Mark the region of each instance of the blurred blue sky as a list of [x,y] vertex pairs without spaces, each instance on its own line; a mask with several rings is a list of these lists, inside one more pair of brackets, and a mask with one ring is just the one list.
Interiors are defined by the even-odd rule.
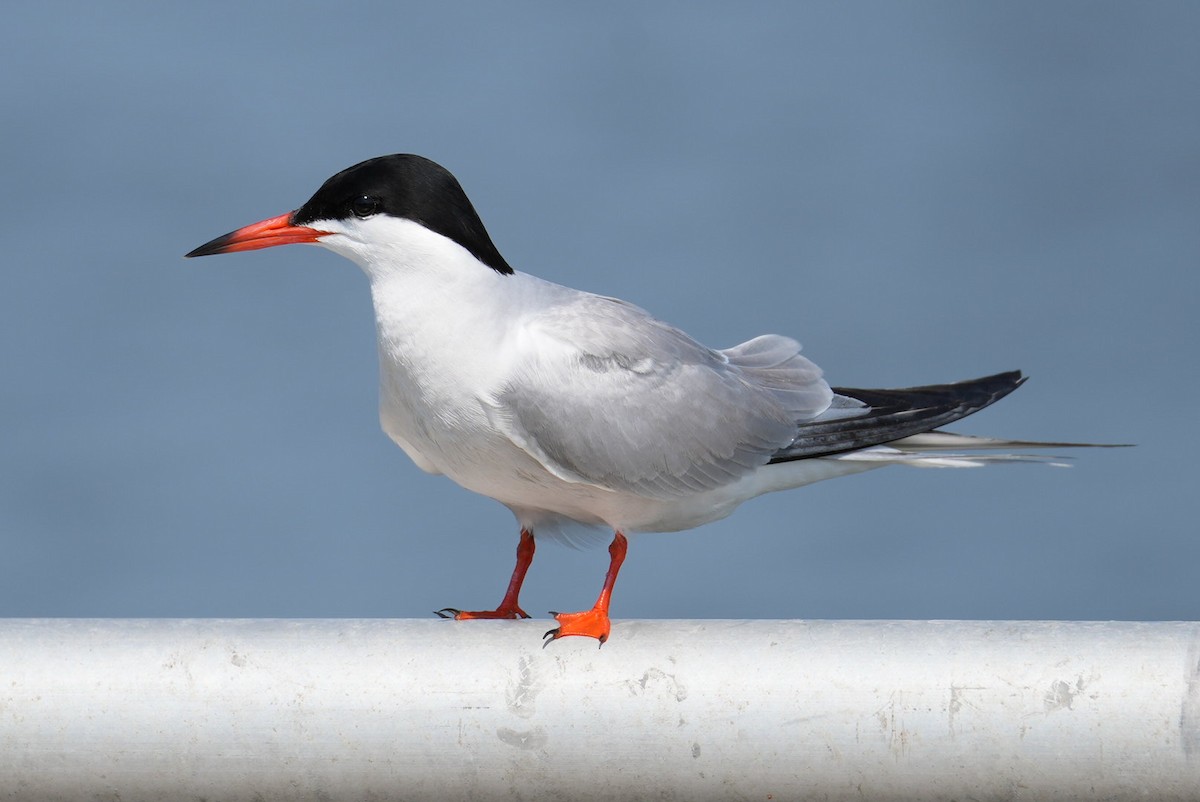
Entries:
[[[0,196],[0,616],[425,616],[438,606],[492,607],[506,584],[518,535],[507,509],[419,471],[378,429],[373,324],[366,281],[355,267],[320,249],[295,247],[188,262],[181,255],[217,234],[299,206],[330,173],[373,155],[412,151],[439,160],[459,177],[509,263],[554,281],[630,299],[719,348],[767,331],[796,336],[834,384],[873,387],[947,381],[1018,367],[1033,377],[1019,392],[956,429],[1005,437],[1138,443],[1138,448],[1080,453],[1072,470],[1022,466],[963,472],[888,469],[752,501],[730,519],[691,532],[635,538],[615,595],[613,617],[1198,618],[1197,419],[1186,407],[1200,392],[1200,5],[1192,3],[942,3],[582,4],[180,3],[14,4],[0,33],[4,192]],[[590,606],[608,561],[605,551],[542,546],[521,600],[530,612]]]

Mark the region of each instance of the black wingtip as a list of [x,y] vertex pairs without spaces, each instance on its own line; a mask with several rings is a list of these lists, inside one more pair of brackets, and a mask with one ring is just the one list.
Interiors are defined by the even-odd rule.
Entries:
[[1013,370],[996,374],[996,378],[1000,379],[1011,384],[1013,389],[1019,387],[1027,381],[1029,377],[1023,374],[1022,370]]
[[824,420],[820,418],[799,425],[797,435],[791,444],[775,453],[769,462],[774,463],[843,453],[886,443],[939,428],[987,407],[1011,393],[1027,380],[1020,370],[1012,370],[974,379],[945,384],[893,389],[832,388],[836,394],[857,400],[869,408],[865,414]]

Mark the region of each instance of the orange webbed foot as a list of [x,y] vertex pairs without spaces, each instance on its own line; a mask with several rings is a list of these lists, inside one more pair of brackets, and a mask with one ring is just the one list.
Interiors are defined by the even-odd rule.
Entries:
[[563,637],[574,636],[592,637],[599,641],[599,645],[603,645],[609,637],[611,626],[607,610],[596,607],[587,611],[568,613],[558,613],[551,610],[551,614],[557,620],[560,626],[545,633],[544,638],[546,643]]
[[511,606],[502,606],[494,610],[474,611],[464,611],[448,607],[433,612],[443,619],[452,618],[456,620],[508,619],[512,620],[531,618],[520,606],[513,605]]
[[609,547],[610,565],[600,594],[594,607],[587,611],[571,613],[559,613],[551,611],[551,615],[557,620],[560,626],[544,634],[544,645],[563,637],[572,636],[582,636],[596,638],[602,646],[609,637],[611,626],[608,614],[613,587],[627,550],[627,538],[618,531]]
[[517,562],[508,588],[502,601],[495,610],[465,611],[448,607],[433,612],[441,618],[459,620],[508,619],[510,620],[531,618],[518,604],[518,597],[527,571],[532,562],[535,551],[535,543],[532,531],[522,528],[517,552]]

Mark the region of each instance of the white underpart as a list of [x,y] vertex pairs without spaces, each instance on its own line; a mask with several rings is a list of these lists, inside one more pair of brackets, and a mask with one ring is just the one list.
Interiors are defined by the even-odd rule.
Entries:
[[[543,536],[562,533],[570,522],[622,531],[677,531],[719,519],[753,496],[893,464],[961,468],[1013,458],[1007,454],[981,457],[930,453],[928,439],[839,455],[768,465],[771,453],[790,442],[797,420],[856,414],[855,402],[835,399],[816,365],[799,355],[798,343],[771,334],[723,351],[710,350],[630,304],[566,288],[526,274],[504,275],[482,264],[460,245],[411,221],[380,215],[364,221],[319,221],[312,226],[331,233],[320,244],[358,263],[369,278],[376,317],[381,378],[380,409],[382,428],[422,470],[446,475],[462,486],[507,504],[523,526]],[[954,448],[973,447],[968,438],[942,444]]]

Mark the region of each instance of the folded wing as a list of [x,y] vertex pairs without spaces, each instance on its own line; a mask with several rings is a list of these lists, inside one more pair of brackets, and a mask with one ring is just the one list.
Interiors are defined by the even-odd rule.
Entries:
[[667,498],[712,489],[739,479],[763,465],[795,440],[797,421],[811,420],[827,409],[833,394],[817,366],[799,354],[800,346],[788,338],[768,334],[723,352],[709,349],[632,305],[599,296],[582,296],[542,312],[523,331],[519,357],[506,380],[485,403],[494,425],[560,479],[656,498]]

